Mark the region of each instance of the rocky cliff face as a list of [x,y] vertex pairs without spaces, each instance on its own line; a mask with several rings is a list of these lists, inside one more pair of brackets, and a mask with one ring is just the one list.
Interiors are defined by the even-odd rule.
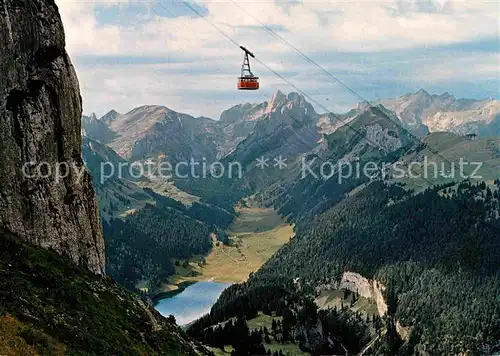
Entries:
[[293,92],[286,95],[277,89],[265,108],[262,115],[258,120],[251,134],[244,139],[227,158],[227,161],[240,162],[244,167],[255,163],[255,159],[264,156],[272,159],[277,157],[290,158],[309,151],[316,147],[321,137],[320,129],[317,125],[319,118],[312,105],[307,102],[303,96]]
[[229,109],[222,112],[216,126],[221,130],[223,137],[218,146],[218,153],[221,157],[229,153],[242,141],[251,134],[259,121],[265,118],[264,112],[268,105],[267,101],[259,104],[251,104],[247,103],[234,106]]
[[379,315],[382,316],[387,313],[388,308],[383,296],[383,292],[385,288],[381,283],[376,280],[370,280],[355,272],[346,271],[343,275],[338,288],[341,289],[346,289],[357,293],[363,297],[369,299],[374,300],[376,303]]
[[459,111],[438,112],[425,118],[424,122],[429,128],[430,132],[438,132],[447,131],[462,134],[475,133],[481,136],[495,136],[500,135],[500,131],[497,126],[490,125],[495,121],[500,119],[500,100],[489,100],[491,101],[479,102],[470,109]]
[[53,0],[0,0],[0,102],[0,229],[13,233],[28,242],[67,255],[78,264],[86,266],[95,273],[104,273],[104,245],[97,212],[97,206],[89,174],[82,169],[80,124],[81,112],[81,100],[77,77],[65,50],[64,31],[57,7]]
[[395,112],[397,116],[404,126],[412,131],[415,135],[422,136],[428,132],[449,131],[461,134],[465,134],[473,132],[488,136],[498,135],[498,131],[493,127],[489,128],[488,124],[493,121],[500,112],[500,101],[496,100],[485,100],[457,99],[448,93],[437,95],[432,95],[421,89],[417,92],[403,95],[395,98],[382,100],[378,101],[377,104],[382,104],[387,108]]
[[[376,280],[371,280],[358,273],[349,271],[344,271],[340,280],[332,280],[324,284],[322,284],[316,287],[316,292],[328,291],[329,290],[340,290],[344,289],[356,293],[365,298],[372,300],[376,303],[378,314],[383,317],[388,311],[388,307],[384,297],[385,286],[380,282]],[[322,299],[318,299],[319,303],[323,303]]]
[[209,162],[213,161],[217,154],[217,144],[220,140],[219,133],[214,120],[203,117],[195,118],[189,115],[176,112],[164,106],[152,105],[145,105],[134,109],[124,114],[120,114],[113,109],[98,120],[95,116],[83,117],[82,125],[85,135],[92,139],[96,140],[108,145],[122,157],[133,161],[163,155],[172,165],[180,161],[188,161],[192,158],[198,161],[204,158]]

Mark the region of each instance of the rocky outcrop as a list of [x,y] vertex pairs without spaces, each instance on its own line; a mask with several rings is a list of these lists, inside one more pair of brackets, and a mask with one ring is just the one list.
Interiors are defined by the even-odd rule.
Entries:
[[247,103],[234,106],[229,109],[222,112],[216,126],[222,132],[222,138],[218,144],[218,155],[221,157],[229,153],[242,141],[251,134],[259,121],[265,118],[264,112],[268,105],[267,101],[259,104],[251,104]]
[[367,143],[373,146],[378,147],[388,152],[392,152],[395,151],[403,146],[402,140],[388,129],[384,128],[377,124],[366,126],[366,135]]
[[428,132],[449,131],[461,134],[465,134],[473,132],[486,136],[494,136],[496,131],[494,127],[489,128],[488,124],[493,121],[500,112],[500,101],[491,99],[487,100],[457,99],[448,93],[444,93],[440,95],[432,95],[422,89],[417,92],[403,95],[395,98],[380,100],[376,104],[382,104],[387,108],[395,112],[398,118],[404,126],[418,136],[422,136]]
[[341,280],[339,284],[339,289],[346,289],[357,293],[363,297],[373,300],[376,302],[377,307],[379,315],[384,316],[387,312],[387,305],[384,299],[383,294],[384,287],[381,283],[376,280],[370,280],[357,273],[346,271],[343,275]]
[[100,118],[100,122],[101,121],[107,125],[109,125],[120,117],[121,114],[116,111],[117,110],[112,109],[102,117]]
[[280,157],[289,159],[316,148],[321,137],[320,128],[316,126],[320,117],[302,95],[292,92],[287,95],[277,90],[267,104],[262,116],[254,127],[253,132],[240,142],[233,152],[225,158],[230,162],[240,162],[244,168],[255,163],[255,158],[266,157],[271,159]]
[[475,133],[481,136],[495,136],[500,134],[497,126],[491,125],[492,122],[500,118],[500,100],[491,100],[484,102],[479,102],[471,109],[460,111],[438,112],[424,118],[424,122],[429,128],[430,132],[438,132],[447,131],[462,134]]
[[91,126],[87,125],[87,135],[92,138],[108,144],[122,157],[133,161],[160,156],[165,156],[170,163],[174,165],[181,161],[190,161],[191,157],[200,163],[203,158],[210,163],[216,158],[217,151],[218,131],[214,130],[215,120],[203,117],[195,118],[189,115],[176,112],[164,106],[146,105],[134,109],[124,114],[118,114],[114,109],[100,119],[95,120],[100,126],[104,125],[106,129],[101,129],[99,134],[89,135]]
[[[130,152],[130,158],[133,160],[139,160],[147,157],[165,154],[169,162],[173,164],[180,162],[188,162],[192,159],[200,163],[204,158],[208,162],[214,161],[216,157],[216,146],[209,133],[206,129],[213,121],[205,118],[195,118],[189,115],[183,114],[167,109],[161,120],[157,121],[149,130],[144,132],[134,143]],[[112,148],[120,140],[112,142]]]
[[333,290],[340,290],[344,289],[356,293],[365,298],[375,301],[379,315],[382,316],[386,314],[388,309],[387,304],[385,301],[383,293],[385,289],[385,286],[377,280],[371,280],[355,272],[347,271],[342,274],[341,280],[332,280],[325,284],[322,284],[316,287],[316,292],[319,293],[322,291]]
[[104,245],[97,210],[97,205],[89,174],[84,170],[81,155],[81,101],[78,82],[74,69],[65,50],[65,37],[58,9],[53,0],[0,0],[0,112],[0,222],[0,228],[16,235],[29,243],[54,250],[69,257],[78,264],[87,266],[91,271],[100,274],[104,273]]

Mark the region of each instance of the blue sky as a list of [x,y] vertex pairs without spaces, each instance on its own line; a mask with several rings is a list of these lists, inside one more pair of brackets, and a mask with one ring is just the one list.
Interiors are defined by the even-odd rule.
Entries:
[[276,88],[286,92],[295,90],[259,63],[253,63],[253,70],[261,79],[261,90],[254,92],[238,92],[235,88],[243,55],[239,48],[211,25],[214,24],[235,42],[251,49],[261,61],[284,77],[315,100],[317,112],[331,111],[342,112],[356,105],[358,99],[304,59],[292,48],[263,29],[264,24],[368,100],[391,97],[423,88],[432,93],[448,92],[458,97],[499,99],[499,5],[497,1],[409,0],[343,0],[321,1],[216,0],[189,2],[204,18],[200,17],[181,1],[75,0],[57,0],[66,30],[67,48],[79,76],[85,113],[96,112],[99,117],[111,109],[126,112],[139,105],[158,104],[196,116],[218,117],[223,109],[242,102],[261,102],[267,100]]

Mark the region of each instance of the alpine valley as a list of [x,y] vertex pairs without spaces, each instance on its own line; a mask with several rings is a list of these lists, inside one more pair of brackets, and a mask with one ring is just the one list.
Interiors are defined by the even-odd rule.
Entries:
[[[107,251],[107,271],[127,289],[161,299],[170,294],[184,293],[185,284],[206,281],[230,283],[207,315],[189,324],[187,334],[221,354],[248,355],[280,354],[417,355],[483,355],[500,351],[499,203],[500,133],[497,126],[500,110],[499,101],[456,99],[449,94],[432,95],[423,90],[392,99],[382,100],[372,105],[363,102],[346,114],[318,114],[302,94],[275,92],[268,102],[236,105],[223,112],[218,119],[195,118],[161,106],[141,106],[123,115],[113,110],[98,119],[95,114],[83,118],[83,157],[95,180]],[[158,162],[175,163],[192,160],[207,163],[182,177],[159,175]],[[153,163],[147,174],[125,174],[102,181],[103,162],[112,162],[114,172],[121,162],[130,167]],[[241,177],[216,177],[203,173],[215,161],[226,167],[237,161],[241,168]],[[349,174],[348,167],[362,167],[369,162],[388,169],[371,175]],[[464,176],[450,174],[461,161],[482,163],[464,168]],[[408,171],[398,175],[395,162]],[[409,169],[412,162],[422,163]],[[325,178],[325,167],[331,170]]]
[[303,93],[275,91],[266,103],[240,103],[222,112],[219,118],[195,117],[158,105],[139,106],[124,114],[113,109],[101,117],[83,115],[78,78],[66,50],[65,36],[58,8],[53,0],[0,0],[0,245],[0,355],[163,355],[167,356],[200,355],[500,355],[500,101],[459,99],[448,93],[437,95],[423,90],[371,103],[364,102],[345,113],[319,113]]

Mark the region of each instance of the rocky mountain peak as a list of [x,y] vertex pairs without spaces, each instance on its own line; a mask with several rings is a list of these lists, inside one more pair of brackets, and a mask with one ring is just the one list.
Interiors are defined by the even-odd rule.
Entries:
[[304,102],[305,100],[304,96],[296,92],[290,92],[287,97],[289,101],[298,102]]
[[100,118],[100,120],[109,125],[109,124],[117,119],[120,115],[116,110],[113,109]]
[[78,81],[74,69],[66,52],[63,27],[56,4],[52,1],[38,0],[2,0],[0,16],[0,65],[2,76],[0,84],[0,175],[3,181],[0,187],[0,230],[15,235],[29,243],[54,250],[59,253],[70,257],[75,263],[86,266],[95,273],[104,274],[104,245],[91,178],[84,168],[81,156],[81,124],[82,110]]
[[421,89],[415,93],[406,94],[395,98],[381,100],[377,101],[396,114],[402,125],[409,129],[416,135],[421,136],[430,131],[452,131],[462,134],[481,131],[481,130],[492,133],[496,132],[493,126],[490,130],[487,126],[490,125],[495,119],[500,110],[492,110],[491,101],[466,99],[457,99],[448,92],[438,95],[429,93],[423,89]]
[[281,107],[286,103],[288,99],[286,95],[278,89],[274,92],[274,93],[271,99],[268,103],[267,107],[265,111],[266,113],[270,113]]
[[311,104],[307,102],[304,96],[296,92],[292,92],[287,95],[280,91],[281,90],[276,90],[271,99],[268,103],[264,114],[269,114],[274,113],[278,115],[284,116],[288,116],[292,115],[299,118],[306,117],[312,117],[316,118],[317,114]]
[[292,92],[287,95],[288,100],[288,106],[289,108],[296,107],[306,108],[311,109],[313,112],[314,110],[312,107],[307,101],[303,95],[296,92]]
[[457,100],[454,96],[447,92],[446,92],[442,94],[438,96],[437,95],[439,102],[440,100],[443,106],[448,105],[454,105],[457,101]]
[[362,112],[370,109],[371,106],[370,103],[366,102],[359,102],[356,108],[357,113],[358,112]]
[[420,96],[428,97],[431,95],[424,89],[422,88],[418,90],[415,94],[415,95]]
[[225,110],[221,113],[219,122],[223,125],[228,125],[240,122],[247,121],[253,121],[258,119],[263,116],[264,111],[267,107],[268,103],[264,102],[265,103],[256,104],[246,103],[237,105]]

